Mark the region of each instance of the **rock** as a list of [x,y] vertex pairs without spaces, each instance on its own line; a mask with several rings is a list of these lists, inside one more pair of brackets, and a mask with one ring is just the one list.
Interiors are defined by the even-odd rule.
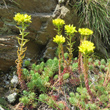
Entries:
[[48,43],[46,47],[46,50],[43,54],[43,58],[49,59],[50,58],[54,58],[56,51],[57,44],[53,42],[52,38]]
[[15,92],[11,94],[10,94],[6,97],[9,103],[14,103],[16,99],[17,95],[17,93]]
[[0,70],[7,70],[7,66],[9,69],[10,66],[14,66],[15,64],[16,54],[17,46],[17,42],[15,38],[17,36],[11,35],[10,36],[8,35],[6,36],[0,36],[0,62],[1,66],[0,64]]
[[11,6],[6,6],[8,7],[4,6],[0,6],[0,18],[3,22],[3,20],[7,21],[8,20],[12,20],[14,15],[16,15],[14,14],[20,11],[20,9],[18,9],[18,8],[14,6],[15,7]]
[[17,85],[18,83],[18,78],[15,74],[11,80],[11,82],[13,85]]
[[[15,63],[15,61],[17,58],[17,51],[18,45],[16,37],[16,35],[7,35],[3,36],[5,35],[2,36],[1,34],[0,39],[0,65],[1,63],[0,68],[0,70],[4,71],[8,71],[9,69],[9,67],[17,65]],[[27,48],[26,55],[27,58],[31,58],[31,60],[35,59],[35,57],[37,57],[40,50],[39,46],[34,41],[30,41],[26,44]]]
[[1,107],[0,105],[0,110],[5,110]]
[[58,0],[58,3],[62,3],[66,1],[64,0]]
[[60,5],[58,4],[57,4],[52,16],[54,18],[58,17],[60,15],[61,11]]
[[[32,13],[33,12],[38,12],[43,13],[47,12],[45,13],[50,12],[52,12],[54,9],[57,3],[56,0],[16,0],[15,2],[13,1],[14,6],[15,6],[21,9],[22,11],[27,12],[31,12]],[[10,4],[12,4],[11,2]]]

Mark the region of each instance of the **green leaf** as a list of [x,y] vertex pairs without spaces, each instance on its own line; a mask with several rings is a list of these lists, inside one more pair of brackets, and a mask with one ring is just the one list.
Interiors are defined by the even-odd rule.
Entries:
[[30,101],[27,96],[23,96],[23,97],[19,99],[21,103],[22,102],[24,105],[28,105]]
[[23,69],[23,73],[26,77],[27,76],[29,75],[29,71],[25,68]]
[[46,101],[48,97],[47,96],[46,94],[40,94],[39,96],[39,100],[42,101]]
[[30,65],[30,61],[29,60],[25,60],[24,63],[25,67],[29,66]]
[[77,105],[78,103],[78,101],[76,97],[71,97],[70,96],[69,101],[72,105]]
[[74,97],[76,95],[72,92],[69,93],[70,97]]
[[69,78],[70,74],[69,73],[65,73],[64,75],[63,73],[63,80],[65,80]]
[[54,78],[54,80],[58,79],[58,75],[55,75]]
[[60,109],[63,109],[65,107],[63,103],[59,103],[59,105],[58,105]]

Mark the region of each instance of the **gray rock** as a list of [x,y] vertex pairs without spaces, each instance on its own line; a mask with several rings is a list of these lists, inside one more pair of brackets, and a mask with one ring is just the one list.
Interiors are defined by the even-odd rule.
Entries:
[[16,99],[17,95],[17,93],[15,92],[11,94],[10,94],[6,97],[9,103],[14,103]]
[[0,110],[5,110],[1,107],[0,105]]

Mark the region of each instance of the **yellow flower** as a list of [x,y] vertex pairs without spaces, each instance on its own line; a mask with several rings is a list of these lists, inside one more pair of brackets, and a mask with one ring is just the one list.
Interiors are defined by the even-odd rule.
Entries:
[[79,28],[78,32],[82,35],[92,35],[93,33],[93,31],[87,28]]
[[77,32],[76,27],[73,27],[73,25],[65,25],[65,29],[66,33],[70,35],[71,34],[75,34],[73,33]]
[[84,54],[88,54],[92,52],[93,52],[93,51],[95,48],[94,43],[93,43],[89,41],[85,40],[86,41],[83,41],[81,45],[78,47],[80,52]]
[[63,44],[65,42],[65,38],[61,35],[56,35],[54,39],[53,37],[53,42],[57,43],[58,44]]
[[15,21],[19,23],[18,24],[25,22],[26,23],[31,23],[31,16],[30,16],[27,14],[23,14],[17,13],[14,18]]
[[52,21],[54,25],[54,26],[58,27],[62,27],[65,23],[65,21],[61,19],[58,18],[53,20]]

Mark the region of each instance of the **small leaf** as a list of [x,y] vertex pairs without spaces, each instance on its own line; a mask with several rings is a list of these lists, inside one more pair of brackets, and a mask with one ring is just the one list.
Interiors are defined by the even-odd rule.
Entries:
[[68,79],[70,74],[69,73],[65,73],[63,76],[63,80],[64,80]]

